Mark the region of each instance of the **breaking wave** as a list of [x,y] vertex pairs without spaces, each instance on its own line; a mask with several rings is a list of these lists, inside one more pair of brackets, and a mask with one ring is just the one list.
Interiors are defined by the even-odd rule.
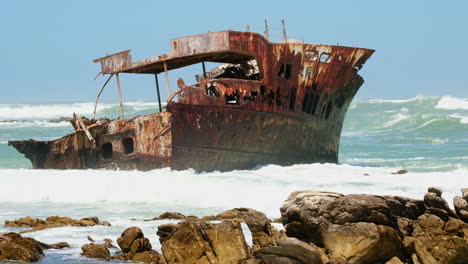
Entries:
[[127,203],[153,203],[200,208],[218,208],[249,207],[261,210],[273,217],[279,216],[279,206],[292,191],[304,189],[317,189],[347,193],[362,193],[394,195],[402,195],[421,199],[428,186],[439,186],[443,188],[445,198],[451,200],[455,195],[459,195],[460,181],[464,181],[468,173],[467,169],[461,169],[444,172],[410,173],[402,175],[391,174],[397,168],[383,167],[369,167],[328,164],[307,164],[283,167],[274,165],[263,166],[256,169],[227,172],[197,173],[191,170],[181,171],[171,171],[167,169],[161,169],[145,172],[136,171],[72,170],[0,170],[0,181],[3,187],[0,196],[0,202],[36,202],[87,203],[112,202]]
[[440,109],[451,110],[455,110],[459,109],[464,110],[468,110],[468,98],[457,98],[449,96],[443,96],[437,103],[435,107],[435,108]]
[[36,127],[46,127],[44,128],[51,127],[69,127],[70,123],[66,121],[54,122],[45,121],[39,120],[35,120],[31,121],[0,121],[0,128],[15,128]]
[[402,103],[406,103],[415,101],[422,100],[426,99],[427,97],[419,95],[418,96],[408,99],[372,99],[367,101],[370,103],[395,103],[399,104]]
[[[94,103],[90,102],[85,103],[57,104],[0,104],[0,120],[8,121],[31,120],[45,120],[64,117],[71,117],[74,113],[90,117],[93,115],[94,107]],[[156,111],[158,107],[156,102],[128,102],[124,104],[125,113],[131,116],[139,114],[147,114]],[[99,103],[97,106],[97,117],[116,117],[119,112],[119,104]],[[146,110],[151,110],[150,112],[144,113],[139,113]],[[165,106],[165,102],[161,105]]]

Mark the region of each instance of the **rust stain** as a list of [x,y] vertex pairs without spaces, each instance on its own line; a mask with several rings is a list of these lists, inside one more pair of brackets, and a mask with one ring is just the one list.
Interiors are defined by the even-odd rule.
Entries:
[[[193,168],[197,170],[227,170],[249,168],[259,164],[286,164],[320,162],[337,162],[340,133],[347,109],[355,94],[364,81],[357,73],[374,51],[369,49],[327,45],[308,44],[297,41],[274,43],[268,41],[260,34],[252,32],[222,31],[179,38],[171,40],[171,53],[132,62],[130,50],[107,56],[93,61],[101,63],[101,74],[131,73],[144,74],[155,74],[174,69],[206,61],[224,63],[197,79],[197,83],[188,86],[181,78],[177,83],[179,89],[168,98],[167,111],[129,119],[89,123],[84,131],[76,123],[77,131],[65,137],[52,141],[14,141],[8,142],[32,161],[34,168],[78,169],[83,168],[112,168],[144,170],[165,167],[176,169]],[[88,140],[87,129],[95,142]]]

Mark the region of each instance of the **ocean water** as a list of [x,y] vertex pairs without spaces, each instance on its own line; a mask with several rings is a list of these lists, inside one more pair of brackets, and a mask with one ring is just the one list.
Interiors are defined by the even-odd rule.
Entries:
[[[0,104],[0,223],[26,216],[43,218],[53,215],[67,216],[75,218],[94,216],[111,222],[112,227],[61,227],[26,234],[48,244],[66,240],[71,245],[71,249],[46,251],[46,257],[39,263],[71,263],[96,262],[80,256],[80,247],[87,242],[88,235],[97,240],[108,238],[115,240],[126,227],[140,226],[158,252],[160,247],[156,232],[158,224],[175,221],[143,221],[167,211],[176,211],[188,215],[202,216],[215,214],[236,207],[249,207],[265,212],[269,218],[280,217],[279,207],[291,191],[309,189],[333,191],[344,193],[364,193],[386,195],[401,195],[414,198],[422,198],[428,186],[441,186],[450,205],[454,195],[459,195],[461,187],[468,187],[468,98],[419,96],[404,100],[355,100],[351,105],[345,120],[341,139],[339,164],[299,164],[291,166],[263,165],[250,170],[224,172],[196,173],[192,170],[176,171],[161,169],[145,172],[133,171],[77,170],[31,170],[31,162],[6,144],[8,140],[30,139],[48,140],[60,137],[72,132],[71,124],[59,118],[72,116],[73,111],[81,115],[92,116],[93,103],[33,104]],[[149,114],[158,110],[155,102],[129,102],[125,104],[126,116]],[[118,113],[118,104],[99,104],[97,117],[116,117]],[[22,229],[0,227],[0,232],[17,231]],[[391,174],[401,169],[409,170],[407,174]],[[246,237],[249,242],[249,233],[244,225]]]

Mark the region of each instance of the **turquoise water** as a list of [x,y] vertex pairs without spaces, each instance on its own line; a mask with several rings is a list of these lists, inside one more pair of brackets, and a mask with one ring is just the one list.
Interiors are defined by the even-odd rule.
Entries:
[[[468,167],[468,133],[468,100],[446,96],[447,97],[418,97],[406,100],[355,100],[350,107],[346,117],[342,133],[340,151],[340,163],[362,166],[382,166],[399,167],[414,171],[445,171]],[[31,168],[30,163],[12,148],[6,145],[7,140],[17,140],[33,138],[40,140],[48,140],[57,138],[72,132],[72,127],[68,122],[56,120],[62,117],[69,117],[74,112],[91,117],[93,108],[92,102],[71,104],[38,105],[16,104],[0,104],[0,168]],[[156,103],[150,102],[131,102],[124,105],[127,116],[143,115],[158,111]],[[118,116],[118,104],[100,104],[97,113],[97,117],[107,117],[114,118]]]
[[[290,192],[301,189],[316,189],[346,193],[362,193],[400,195],[421,199],[428,186],[440,186],[444,191],[443,196],[451,203],[452,198],[460,193],[459,189],[468,185],[468,98],[440,97],[419,97],[403,100],[355,100],[351,105],[345,121],[341,139],[339,164],[301,164],[285,167],[273,165],[260,166],[254,169],[228,172],[196,173],[192,170],[176,171],[161,169],[145,172],[131,171],[79,170],[31,170],[30,162],[5,143],[9,140],[29,139],[48,140],[63,136],[72,131],[70,123],[55,119],[71,116],[73,112],[90,117],[93,109],[93,103],[57,104],[0,104],[0,222],[26,216],[43,218],[54,214],[79,218],[97,216],[112,223],[112,227],[64,227],[30,233],[27,235],[48,243],[66,241],[72,245],[71,249],[47,251],[42,263],[72,263],[93,262],[79,256],[81,245],[88,243],[85,236],[89,235],[99,240],[107,236],[115,240],[125,228],[134,225],[142,227],[146,235],[158,251],[160,246],[155,232],[158,225],[164,222],[148,222],[142,221],[168,211],[176,211],[189,215],[205,216],[215,214],[234,207],[249,207],[263,211],[271,218],[279,217],[279,208]],[[126,116],[149,114],[156,111],[157,105],[153,102],[130,102],[125,105]],[[100,104],[97,116],[115,118],[118,114],[118,104]],[[391,174],[400,169],[407,169],[409,173],[401,175]],[[0,227],[0,232],[19,229]]]

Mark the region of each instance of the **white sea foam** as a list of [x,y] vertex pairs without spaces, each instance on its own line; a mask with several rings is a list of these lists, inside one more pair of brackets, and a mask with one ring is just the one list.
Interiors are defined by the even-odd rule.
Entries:
[[292,191],[304,189],[317,189],[347,193],[360,193],[401,195],[416,198],[422,198],[428,186],[440,186],[445,190],[444,196],[450,200],[458,193],[460,188],[468,185],[468,170],[462,169],[446,172],[412,173],[401,175],[393,175],[397,168],[377,167],[363,167],[347,165],[323,164],[309,164],[284,167],[269,164],[256,170],[206,173],[197,174],[190,170],[184,171],[173,171],[162,169],[145,172],[134,171],[72,170],[42,170],[8,169],[0,170],[0,180],[2,187],[0,194],[0,202],[32,202],[39,201],[89,203],[107,202],[164,204],[188,208],[216,208],[251,207],[265,212],[272,217],[279,217],[279,206]]
[[411,116],[399,113],[395,115],[394,115],[393,119],[390,120],[384,123],[383,127],[386,128],[391,127],[397,123],[402,121],[405,120],[409,119]]
[[[94,107],[94,103],[73,103],[71,104],[49,104],[45,105],[25,104],[0,104],[0,120],[10,120],[33,119],[48,119],[61,117],[66,116],[72,116],[73,112],[82,115],[89,115],[93,113]],[[114,106],[110,104],[98,104],[97,110],[100,111],[104,109]]]
[[433,144],[444,144],[448,142],[448,139],[446,138],[444,139],[432,139],[431,142]]
[[35,121],[0,121],[0,128],[15,128],[36,127],[66,127],[70,126],[70,123],[66,121],[56,122],[52,122],[37,120],[33,120]]
[[455,110],[459,109],[464,110],[468,110],[468,99],[466,98],[457,98],[449,96],[443,96],[437,103],[435,106],[436,109]]
[[451,114],[449,117],[457,119],[459,119],[460,123],[463,124],[468,124],[468,116],[460,115],[462,114],[454,113],[456,114]]
[[405,103],[419,100],[427,98],[428,97],[421,96],[419,95],[413,98],[407,99],[373,99],[367,101],[370,103]]
[[442,119],[434,118],[436,119],[432,119],[415,128],[410,129],[403,131],[406,132],[417,130],[426,126],[434,122],[441,120]]

